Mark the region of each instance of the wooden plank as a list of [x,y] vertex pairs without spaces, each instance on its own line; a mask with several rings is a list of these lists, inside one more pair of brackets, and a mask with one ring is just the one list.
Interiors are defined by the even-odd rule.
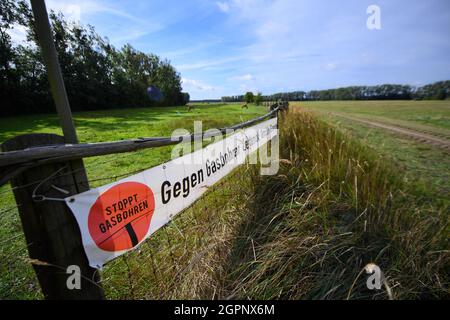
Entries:
[[[136,151],[142,149],[158,147],[171,145],[179,143],[182,139],[174,141],[169,137],[160,137],[158,138],[142,138],[111,142],[79,144],[63,144],[63,143],[52,145],[43,144],[23,150],[0,153],[0,167],[9,167],[12,171],[14,165],[24,165],[33,166],[82,158],[87,157],[111,154]],[[267,114],[230,127],[219,129],[223,134],[230,130],[235,130],[247,127],[257,122],[273,116],[277,110],[276,108]],[[201,133],[203,134],[189,135],[192,141],[200,140],[214,135],[210,133]]]

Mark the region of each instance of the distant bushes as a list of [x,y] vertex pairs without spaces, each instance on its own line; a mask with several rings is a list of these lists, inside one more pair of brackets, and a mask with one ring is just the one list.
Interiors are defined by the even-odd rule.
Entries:
[[182,101],[183,106],[184,105],[188,103],[189,103],[190,99],[190,97],[189,93],[185,92],[181,92],[183,93],[180,93]]
[[[108,41],[97,34],[92,26],[86,27],[66,21],[63,15],[51,12],[49,16],[61,67],[72,110],[86,110],[131,107],[178,105],[187,103],[189,95],[181,92],[181,77],[169,62],[153,54],[148,54],[138,51],[128,44],[120,49],[115,48]],[[43,64],[35,31],[33,16],[26,2],[6,0],[0,3],[0,99],[1,103],[0,116],[54,111],[54,105],[50,94],[46,71]],[[17,44],[12,41],[9,31],[18,25],[27,28],[27,43]],[[164,94],[164,100],[158,103],[150,101],[145,90],[151,84],[157,86]]]
[[435,83],[426,85],[422,87],[418,88],[414,96],[419,99],[423,99],[442,100],[449,98],[450,98],[450,81],[441,81]]
[[[305,101],[328,100],[406,100],[415,99],[419,100],[426,99],[443,100],[450,97],[450,81],[442,81],[420,87],[414,87],[407,85],[386,84],[374,86],[355,86],[324,90],[298,91],[282,93],[278,93],[262,97],[262,100],[267,101],[285,100],[290,101]],[[228,96],[222,97],[222,102],[241,102],[245,100],[245,96],[238,95],[236,96]]]
[[254,95],[253,92],[246,92],[244,96],[244,102],[248,103],[252,103],[254,99]]

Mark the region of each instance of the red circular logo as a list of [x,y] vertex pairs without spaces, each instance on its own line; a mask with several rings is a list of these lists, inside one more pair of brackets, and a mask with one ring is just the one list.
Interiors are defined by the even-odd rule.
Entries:
[[136,182],[125,182],[116,185],[109,189],[98,197],[96,201],[92,206],[89,213],[88,222],[89,231],[92,238],[99,248],[106,251],[118,251],[133,248],[144,238],[148,231],[155,206],[154,195],[152,191],[147,185]]

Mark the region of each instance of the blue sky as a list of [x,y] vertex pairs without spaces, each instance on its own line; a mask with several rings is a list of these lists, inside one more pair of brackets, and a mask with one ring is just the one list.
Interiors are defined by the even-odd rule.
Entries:
[[[183,78],[183,88],[191,94],[191,99],[218,98],[224,95],[236,95],[248,91],[260,91],[266,94],[283,91],[321,89],[352,85],[367,85],[387,83],[400,83],[419,85],[450,78],[450,1],[446,0],[326,0],[267,1],[263,0],[225,0],[221,1],[191,0],[178,1],[170,0],[124,0],[46,0],[48,9],[60,10],[71,19],[95,26],[97,32],[119,47],[128,42],[139,50],[155,53],[171,61]],[[369,30],[366,25],[368,5],[377,4],[381,10],[381,30]]]

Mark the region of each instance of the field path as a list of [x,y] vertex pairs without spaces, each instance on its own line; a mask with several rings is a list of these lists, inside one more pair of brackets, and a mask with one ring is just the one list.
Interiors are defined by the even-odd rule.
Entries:
[[341,113],[331,113],[331,115],[341,117],[346,119],[364,124],[371,127],[383,129],[398,133],[413,139],[427,144],[433,146],[437,147],[445,151],[450,153],[450,140],[428,133],[421,132],[416,130],[408,129],[397,126],[376,121],[359,118],[352,116],[345,115]]

